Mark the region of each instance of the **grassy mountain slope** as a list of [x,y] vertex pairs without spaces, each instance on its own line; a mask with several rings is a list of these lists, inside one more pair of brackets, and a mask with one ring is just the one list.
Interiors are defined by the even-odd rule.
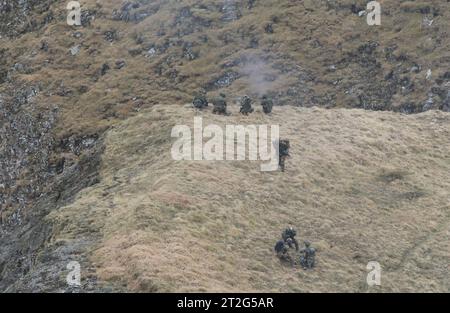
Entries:
[[[448,245],[450,168],[448,138],[450,127],[448,114],[436,112],[409,116],[351,110],[302,109],[289,106],[276,109],[271,117],[258,112],[250,117],[236,115],[225,117],[204,113],[204,124],[281,124],[282,137],[291,138],[292,154],[285,173],[276,172],[260,173],[259,162],[241,161],[173,161],[170,155],[172,126],[179,124],[192,126],[195,112],[191,109],[174,106],[158,106],[120,124],[108,133],[100,173],[102,182],[81,192],[74,203],[53,212],[50,216],[59,226],[53,244],[92,232],[100,232],[103,239],[91,256],[101,280],[137,291],[323,291],[367,291],[365,280],[367,262],[374,260],[383,265],[382,287],[370,291],[448,291]],[[271,249],[285,225],[297,226],[300,240],[310,239],[318,249],[318,266],[313,272],[281,265]]]

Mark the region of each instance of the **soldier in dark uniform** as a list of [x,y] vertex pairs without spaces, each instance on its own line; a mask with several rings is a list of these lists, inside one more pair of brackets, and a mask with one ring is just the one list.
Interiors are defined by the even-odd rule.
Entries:
[[289,154],[290,144],[289,140],[280,140],[279,143],[279,166],[282,172],[286,171],[285,170],[285,160],[290,156]]
[[202,109],[208,106],[208,101],[206,97],[206,92],[205,90],[201,90],[195,94],[193,102],[194,107],[198,109]]
[[282,239],[291,249],[294,244],[296,251],[300,250],[299,249],[299,246],[297,240],[295,239],[296,233],[296,231],[291,227],[289,227],[282,232]]
[[284,240],[279,240],[276,244],[274,248],[274,249],[278,256],[279,253],[284,253],[287,249],[285,245],[285,244]]
[[274,248],[278,258],[282,261],[290,263],[292,265],[296,264],[295,263],[295,259],[290,256],[288,249],[289,248],[287,244],[286,244],[284,240],[280,240],[276,243],[275,248]]
[[245,95],[241,100],[240,105],[241,103],[240,112],[241,114],[248,115],[248,114],[253,112],[254,110],[251,105],[252,101],[249,97]]
[[263,106],[263,110],[265,114],[268,114],[272,112],[273,105],[273,101],[266,95],[265,94],[262,98],[261,103],[262,108]]
[[305,248],[300,251],[301,254],[300,261],[301,266],[306,270],[307,269],[312,269],[315,265],[315,254],[316,250],[314,248],[310,247],[310,242],[306,241],[303,243],[305,244]]
[[215,114],[228,115],[227,110],[226,95],[222,93],[220,93],[219,97],[215,98],[213,101],[213,107],[214,105],[213,112]]

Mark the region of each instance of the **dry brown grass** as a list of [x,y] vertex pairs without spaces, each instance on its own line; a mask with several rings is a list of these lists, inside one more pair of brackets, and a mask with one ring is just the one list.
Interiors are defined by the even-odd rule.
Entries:
[[[91,231],[100,232],[104,240],[91,255],[103,283],[116,283],[135,291],[276,291],[291,292],[380,291],[384,292],[399,291],[437,292],[449,291],[450,283],[448,274],[450,210],[450,164],[448,138],[450,134],[450,114],[441,112],[430,112],[413,116],[355,110],[304,109],[291,107],[277,108],[271,116],[265,116],[259,111],[249,117],[238,116],[236,106],[231,117],[214,116],[209,111],[202,114],[205,124],[280,124],[282,136],[291,139],[292,158],[288,160],[286,173],[261,173],[258,162],[206,162],[172,161],[170,154],[172,126],[176,124],[192,125],[195,113],[192,109],[176,106],[157,106],[123,122],[108,133],[101,172],[101,183],[82,192],[74,203],[53,213],[50,217],[60,226],[54,240],[63,240]],[[300,240],[309,239],[318,250],[316,270],[308,271],[282,266],[271,249],[286,225],[296,226]],[[374,260],[382,264],[382,286],[368,289],[365,280],[367,263]]]
[[[98,16],[90,26],[76,28],[67,26],[65,22],[65,2],[58,2],[52,6],[58,20],[38,33],[29,33],[15,40],[0,39],[1,46],[8,49],[11,56],[6,62],[28,64],[34,69],[32,74],[13,74],[16,78],[35,84],[41,84],[43,90],[56,88],[61,82],[74,93],[69,97],[60,97],[53,92],[51,96],[40,94],[36,102],[44,106],[59,106],[61,113],[56,134],[63,136],[70,134],[99,132],[117,122],[135,114],[140,108],[133,106],[132,98],[137,97],[143,100],[141,107],[145,108],[158,104],[172,105],[190,101],[195,91],[219,76],[225,71],[221,65],[244,56],[250,59],[265,58],[269,69],[260,74],[273,74],[277,80],[267,85],[267,91],[274,92],[293,86],[300,87],[296,72],[284,73],[271,67],[281,64],[291,70],[298,67],[315,77],[315,81],[300,84],[305,90],[312,89],[319,95],[335,94],[337,106],[353,106],[354,97],[334,88],[333,83],[339,79],[342,85],[353,86],[352,73],[356,68],[342,69],[333,74],[328,71],[330,65],[341,60],[367,41],[375,41],[380,44],[379,51],[393,45],[397,46],[396,55],[405,54],[419,61],[424,71],[416,75],[411,73],[416,83],[416,90],[410,94],[410,99],[425,101],[427,92],[433,85],[424,79],[426,68],[433,68],[433,77],[438,77],[447,71],[448,47],[440,44],[436,49],[429,45],[435,41],[448,42],[449,14],[448,8],[439,0],[423,2],[402,1],[400,10],[397,1],[382,1],[384,12],[382,26],[373,28],[367,26],[363,18],[351,13],[349,7],[353,0],[337,1],[341,9],[337,11],[327,9],[326,1],[279,1],[261,2],[251,11],[241,7],[243,15],[239,20],[226,24],[220,22],[221,13],[201,9],[201,5],[214,5],[218,8],[223,1],[206,1],[192,0],[163,2],[158,13],[137,24],[111,20],[112,11],[122,6],[123,0],[102,1],[82,0],[83,9],[97,10]],[[177,28],[171,26],[180,9],[192,5],[192,15],[213,21],[212,26],[179,38],[185,42],[194,43],[193,50],[199,54],[199,59],[190,61],[181,57],[182,48],[175,43]],[[425,29],[421,26],[422,14],[415,12],[429,2],[440,9],[440,15],[435,20],[433,28]],[[255,93],[245,75],[223,90],[234,97]],[[164,44],[168,39],[172,44],[168,52],[146,58],[144,54],[132,57],[127,50],[141,48],[144,53],[147,46]],[[94,81],[94,74],[104,63],[108,63],[112,68],[106,75]],[[279,18],[273,34],[266,34],[263,27],[275,17]],[[118,40],[112,43],[104,40],[104,31],[117,30]],[[82,49],[77,56],[70,56],[69,49],[79,43]],[[39,50],[40,42],[46,40],[51,51],[47,54]],[[114,63],[120,59],[125,60],[127,65],[121,70],[114,70]],[[259,40],[259,46],[255,50],[248,47],[251,37]],[[383,64],[383,72],[387,75],[397,64]],[[177,70],[180,78],[172,80],[167,76],[170,70]],[[139,45],[135,42],[134,35],[141,35],[144,43]],[[161,37],[157,34],[162,25],[167,34]],[[87,86],[89,90],[85,94],[77,91],[82,86]],[[76,30],[84,35],[79,39],[72,37]],[[155,72],[160,65],[163,69],[163,74],[158,76]],[[163,62],[171,57],[175,60],[169,66]],[[205,43],[200,39],[203,34],[210,38]],[[400,97],[397,102],[407,102],[407,97]],[[310,102],[302,102],[302,106],[311,106]],[[223,43],[226,36],[231,44]],[[355,1],[361,5],[366,1]]]

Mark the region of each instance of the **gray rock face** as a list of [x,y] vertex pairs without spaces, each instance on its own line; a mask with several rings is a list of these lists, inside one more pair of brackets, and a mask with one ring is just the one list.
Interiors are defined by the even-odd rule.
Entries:
[[82,9],[81,14],[81,24],[86,27],[86,26],[90,26],[92,21],[94,20],[97,14],[98,13],[94,10],[86,10]]
[[1,19],[0,28],[0,35],[7,37],[15,37],[28,32],[37,30],[45,26],[54,19],[53,13],[50,9],[50,5],[58,1],[54,0],[9,0],[0,2],[0,15]]
[[[14,226],[22,224],[22,217],[27,201],[39,197],[42,191],[40,185],[34,184],[18,184],[17,181],[32,167],[38,169],[44,169],[48,166],[49,150],[53,143],[50,132],[56,117],[56,109],[45,113],[41,112],[35,112],[31,104],[39,89],[35,86],[25,86],[21,88],[14,88],[11,95],[3,95],[0,99],[0,123],[1,127],[0,138],[0,180],[7,190],[0,195],[1,211],[6,211],[7,207],[15,207],[15,212],[8,218],[1,217],[2,225]],[[47,180],[45,173],[37,173],[29,179],[36,181]]]
[[[212,21],[208,19],[195,16],[192,12],[190,7],[182,7],[178,12],[170,26],[177,30],[177,37],[182,37],[211,26]],[[208,7],[208,10],[212,9]]]
[[237,20],[242,16],[236,1],[232,0],[226,0],[221,8],[221,11],[223,15],[222,17],[222,21],[227,22],[231,22]]
[[159,4],[155,4],[149,8],[142,8],[139,2],[127,2],[122,5],[120,9],[114,9],[112,15],[112,20],[120,20],[126,22],[131,22],[138,23],[150,16],[158,12],[159,8]]
[[[71,136],[58,141],[53,134],[53,128],[58,118],[58,108],[39,108],[35,100],[41,91],[39,86],[16,83],[9,83],[2,86],[4,92],[0,94],[0,274],[0,292],[29,291],[70,291],[61,276],[68,262],[74,258],[82,262],[86,270],[91,267],[82,254],[83,249],[93,244],[95,236],[87,238],[81,237],[69,244],[52,246],[49,242],[54,227],[45,218],[48,213],[70,202],[80,190],[98,182],[97,174],[102,148],[101,140],[96,136]],[[90,277],[85,281],[86,287],[81,291],[89,291],[95,288],[95,277]]]
[[81,46],[80,45],[76,45],[69,49],[71,55],[74,56],[78,54],[80,50]]
[[238,73],[232,71],[228,71],[221,76],[216,79],[212,82],[212,85],[217,88],[221,88],[226,87],[232,84],[232,82],[236,80],[239,76],[239,73]]
[[446,97],[443,102],[442,110],[446,112],[450,112],[450,90],[448,90],[447,93]]

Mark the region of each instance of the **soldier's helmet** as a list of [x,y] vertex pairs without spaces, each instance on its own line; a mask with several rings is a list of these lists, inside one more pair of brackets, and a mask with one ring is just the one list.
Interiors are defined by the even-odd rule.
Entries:
[[311,243],[308,241],[304,241],[305,246],[308,248],[310,247]]
[[286,242],[290,247],[293,243],[293,242],[292,238],[287,238]]
[[226,95],[224,93],[220,93],[219,96],[223,98],[226,98]]

